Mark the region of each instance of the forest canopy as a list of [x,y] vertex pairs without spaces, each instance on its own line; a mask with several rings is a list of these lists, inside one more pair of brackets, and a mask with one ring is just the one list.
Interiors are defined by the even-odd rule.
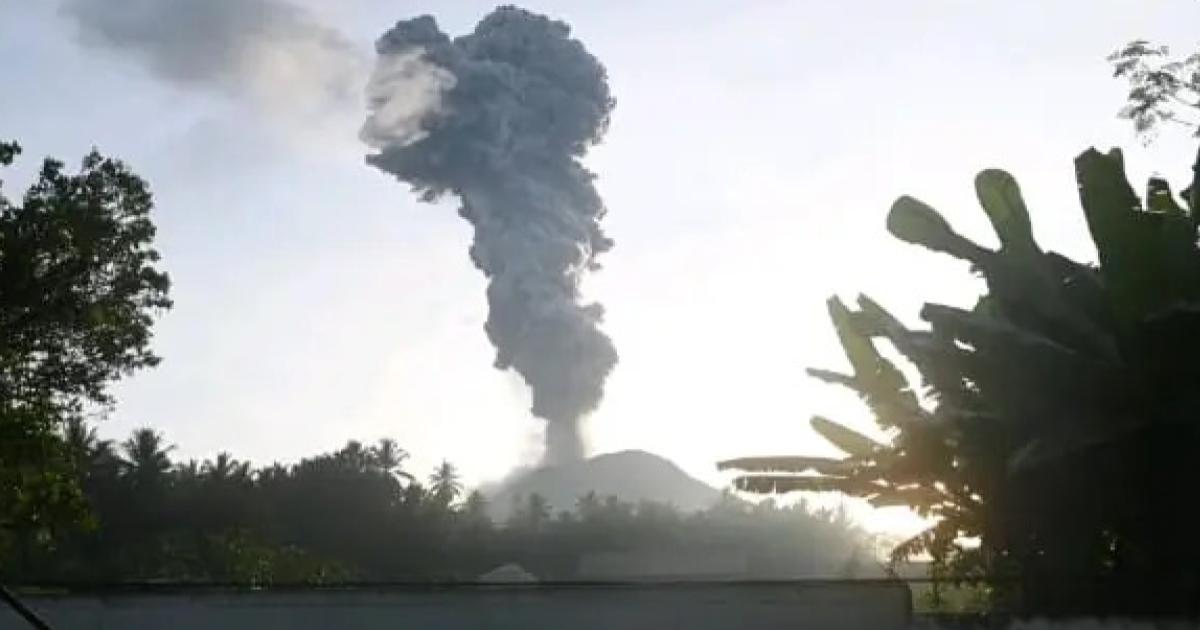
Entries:
[[97,526],[64,534],[51,545],[20,549],[15,562],[3,563],[2,578],[22,583],[108,583],[158,580],[249,585],[391,581],[472,581],[496,567],[515,563],[542,580],[570,580],[588,576],[584,563],[603,555],[691,557],[722,554],[735,559],[732,577],[848,577],[880,574],[866,538],[842,512],[812,509],[806,503],[780,508],[769,501],[755,506],[727,494],[707,510],[685,514],[667,503],[623,501],[615,496],[582,495],[573,506],[552,506],[538,494],[518,498],[504,522],[493,521],[487,498],[480,491],[465,492],[454,465],[442,463],[426,477],[406,471],[407,454],[388,438],[369,446],[353,440],[340,449],[286,465],[277,464],[256,468],[225,453],[203,462],[171,460],[172,447],[153,429],[139,429],[119,445],[101,439],[87,425],[73,422],[68,433],[69,449]]

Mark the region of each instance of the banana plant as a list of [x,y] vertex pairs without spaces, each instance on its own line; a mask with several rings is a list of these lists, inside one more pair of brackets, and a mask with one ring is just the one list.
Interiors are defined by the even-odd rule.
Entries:
[[[809,369],[810,376],[856,391],[892,439],[881,443],[825,418],[812,418],[812,428],[845,454],[845,458],[778,457],[742,458],[719,463],[721,469],[742,471],[734,486],[747,492],[833,491],[865,499],[875,506],[906,505],[935,523],[893,551],[894,562],[927,552],[939,571],[965,575],[1149,575],[1171,566],[1200,578],[1200,561],[1187,524],[1200,518],[1194,502],[1177,499],[1194,493],[1200,474],[1200,255],[1197,245],[1197,209],[1186,194],[1177,203],[1164,179],[1151,180],[1143,203],[1127,182],[1121,152],[1087,150],[1075,162],[1081,204],[1099,264],[1080,263],[1041,247],[1035,240],[1028,210],[1014,177],[997,169],[984,170],[975,179],[976,195],[998,238],[999,248],[987,248],[959,234],[930,206],[907,195],[895,201],[887,218],[887,229],[897,238],[965,262],[986,281],[987,293],[970,309],[927,303],[919,313],[926,326],[911,330],[869,297],[859,296],[855,309],[832,297],[828,311],[852,372]],[[880,351],[888,344],[916,369],[915,383]],[[1200,603],[1200,579],[1189,592],[1165,596]],[[1133,607],[1149,590],[1143,588],[1125,596]],[[977,547],[961,544],[967,537],[981,541]]]

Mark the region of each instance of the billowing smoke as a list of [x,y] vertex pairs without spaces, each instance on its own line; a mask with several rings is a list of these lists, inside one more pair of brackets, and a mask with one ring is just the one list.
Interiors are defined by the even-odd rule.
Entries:
[[212,89],[237,98],[248,98],[254,103],[274,111],[314,113],[333,107],[358,103],[368,63],[364,55],[336,30],[321,24],[305,9],[282,0],[64,0],[63,13],[77,25],[80,43],[92,47],[115,51],[135,59],[158,78],[182,86]]
[[613,246],[598,225],[606,210],[593,184],[594,175],[580,164],[580,158],[605,132],[613,104],[604,67],[572,37],[568,25],[513,7],[501,7],[480,22],[473,33],[450,40],[428,16],[400,22],[377,42],[378,66],[368,93],[370,115],[361,133],[364,141],[377,150],[367,162],[407,183],[427,202],[451,192],[461,200],[460,214],[475,227],[470,259],[489,279],[487,294],[490,309],[485,329],[497,352],[495,367],[515,369],[532,388],[533,414],[546,420],[546,462],[553,464],[583,458],[580,421],[601,402],[605,380],[618,358],[611,340],[598,328],[604,312],[599,304],[581,304],[580,283],[586,273],[597,268],[596,257]]

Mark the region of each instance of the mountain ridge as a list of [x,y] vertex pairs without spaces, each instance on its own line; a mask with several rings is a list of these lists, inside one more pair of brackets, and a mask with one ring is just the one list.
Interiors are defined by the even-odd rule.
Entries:
[[685,513],[707,509],[721,498],[721,491],[689,475],[669,459],[643,450],[631,449],[597,455],[579,462],[535,468],[516,472],[507,479],[482,490],[490,501],[493,517],[506,518],[512,510],[513,504],[535,493],[545,498],[553,511],[573,510],[579,498],[592,491],[599,497],[615,496],[626,502],[650,501],[669,503]]

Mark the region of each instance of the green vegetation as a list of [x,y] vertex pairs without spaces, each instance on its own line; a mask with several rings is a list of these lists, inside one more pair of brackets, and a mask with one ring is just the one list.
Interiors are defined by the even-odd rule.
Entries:
[[[1041,248],[1033,238],[1029,217],[1016,183],[1007,173],[988,169],[976,178],[976,192],[1001,244],[998,249],[985,248],[955,233],[936,211],[916,199],[901,197],[889,213],[887,228],[898,238],[967,262],[986,280],[988,291],[971,310],[927,303],[920,313],[928,328],[913,331],[864,295],[853,310],[834,297],[828,311],[854,373],[809,370],[814,377],[851,388],[869,405],[877,423],[895,437],[883,444],[823,418],[814,418],[812,427],[849,456],[844,459],[754,458],[726,462],[724,466],[752,472],[737,479],[738,488],[755,492],[836,491],[867,499],[874,505],[908,505],[937,524],[894,549],[896,561],[927,552],[933,559],[933,577],[1000,578],[995,596],[1026,610],[1042,613],[1187,611],[1200,602],[1200,552],[1191,539],[1200,511],[1192,499],[1200,448],[1200,278],[1200,251],[1197,247],[1198,208],[1175,200],[1166,181],[1151,179],[1144,203],[1126,182],[1121,153],[1089,150],[1076,159],[1080,197],[1100,265],[1082,264]],[[879,349],[882,343],[892,346],[920,376],[916,384]]]
[[789,575],[852,576],[871,569],[862,538],[841,513],[812,511],[803,506],[779,508],[769,503],[755,506],[730,497],[704,512],[686,515],[663,503],[626,503],[614,497],[582,496],[572,510],[555,511],[538,494],[519,499],[505,524],[493,523],[486,499],[478,491],[465,495],[455,467],[442,462],[422,485],[401,468],[408,455],[388,439],[369,447],[354,441],[337,451],[307,458],[292,466],[275,465],[256,469],[225,454],[205,462],[172,463],[170,446],[154,430],[140,429],[118,447],[100,439],[82,423],[71,423],[66,438],[97,527],[61,533],[52,545],[20,549],[20,562],[0,564],[0,578],[15,583],[108,583],[133,581],[224,582],[253,585],[363,581],[471,580],[502,564],[516,562],[542,579],[579,579],[581,561],[591,554],[657,554],[676,551],[679,558],[726,553],[746,559],[747,578]]
[[1194,53],[1184,58],[1172,58],[1169,47],[1154,45],[1145,40],[1135,40],[1110,55],[1108,59],[1113,65],[1115,77],[1126,79],[1130,86],[1126,106],[1119,115],[1132,121],[1140,134],[1151,134],[1164,125],[1181,126],[1200,135],[1200,53]]
[[[86,410],[101,411],[113,402],[107,387],[120,377],[159,361],[149,348],[153,312],[170,307],[167,276],[154,267],[159,255],[151,246],[156,229],[148,216],[153,203],[146,184],[121,163],[93,152],[85,157],[79,174],[66,174],[62,163],[48,158],[18,206],[0,195],[0,555],[16,542],[24,550],[52,540],[57,530],[79,524],[87,518],[62,434],[69,424],[80,419]],[[16,143],[0,143],[0,167],[9,166],[21,151]]]

